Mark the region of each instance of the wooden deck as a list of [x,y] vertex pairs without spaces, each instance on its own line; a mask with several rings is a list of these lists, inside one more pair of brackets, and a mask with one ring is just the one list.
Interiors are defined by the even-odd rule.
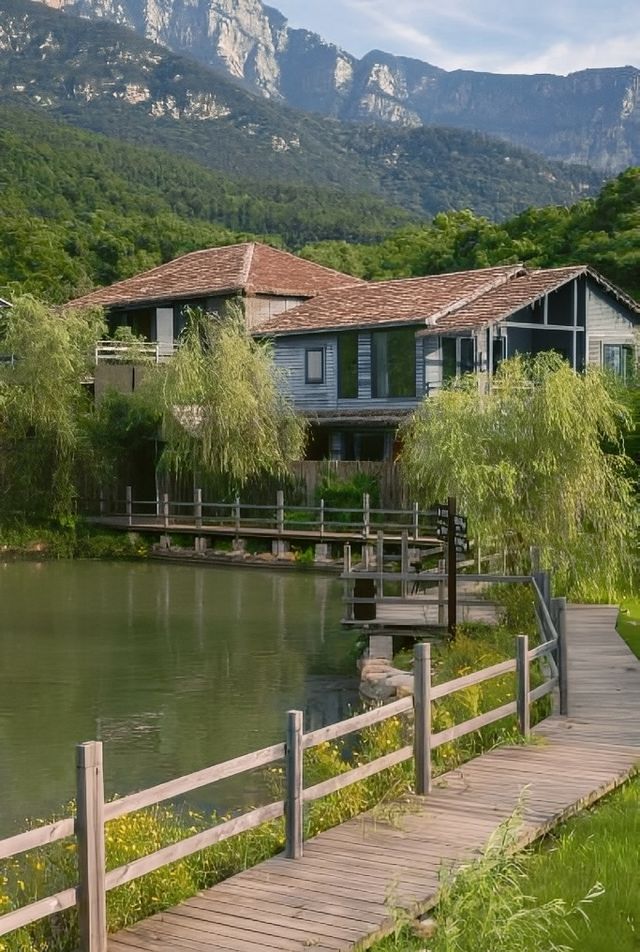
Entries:
[[424,911],[435,903],[441,865],[456,864],[477,854],[497,827],[522,799],[524,816],[520,837],[523,844],[543,834],[558,822],[613,789],[633,773],[640,759],[640,664],[615,632],[615,608],[571,607],[568,619],[571,718],[552,717],[535,730],[547,740],[543,744],[502,748],[486,754],[439,779],[431,796],[398,803],[391,823],[388,810],[371,812],[306,842],[304,859],[290,860],[278,856],[238,875],[174,908],[110,937],[109,952],[166,952],[224,950],[231,952],[305,952],[366,948],[371,938],[391,929],[390,910],[393,904]]

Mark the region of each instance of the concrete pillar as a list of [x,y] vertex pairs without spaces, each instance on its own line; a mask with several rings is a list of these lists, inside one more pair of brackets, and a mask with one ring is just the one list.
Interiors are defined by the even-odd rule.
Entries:
[[164,534],[160,536],[160,540],[159,544],[160,548],[168,550],[172,549],[171,548],[171,540],[169,535]]
[[369,636],[369,657],[383,659],[391,661],[394,655],[393,644],[393,635],[388,635],[375,634]]
[[272,554],[277,557],[281,557],[290,551],[290,543],[287,541],[279,539],[273,539],[272,542]]
[[315,550],[314,561],[319,562],[323,562],[330,561],[331,557],[329,544],[325,543],[320,543],[315,545]]

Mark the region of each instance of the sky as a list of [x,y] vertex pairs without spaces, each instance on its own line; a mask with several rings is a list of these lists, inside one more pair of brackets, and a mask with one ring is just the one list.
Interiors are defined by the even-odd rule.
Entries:
[[446,69],[462,68],[503,73],[531,73],[548,72],[564,74],[586,68],[629,65],[640,66],[640,0],[479,0],[265,0],[289,18],[292,26],[305,27],[358,56],[375,49],[424,60]]

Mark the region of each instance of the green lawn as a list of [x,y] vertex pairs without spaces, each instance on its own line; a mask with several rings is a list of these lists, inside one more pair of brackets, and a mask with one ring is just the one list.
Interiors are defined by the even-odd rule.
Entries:
[[[491,914],[504,917],[487,936],[487,898],[478,887],[476,902],[463,875],[460,884],[459,908],[465,910],[452,933],[449,924],[449,910],[445,910],[445,923],[432,939],[415,938],[409,926],[373,947],[376,952],[511,952],[509,934],[514,916],[525,915],[539,908],[543,920],[550,903],[561,901],[557,915],[552,915],[536,937],[532,935],[526,946],[529,952],[551,952],[562,949],[577,952],[640,952],[640,776],[636,776],[617,791],[566,823],[534,848],[520,855],[510,873],[507,869],[509,902]],[[640,657],[640,600],[624,603],[618,626],[620,632],[635,653]]]

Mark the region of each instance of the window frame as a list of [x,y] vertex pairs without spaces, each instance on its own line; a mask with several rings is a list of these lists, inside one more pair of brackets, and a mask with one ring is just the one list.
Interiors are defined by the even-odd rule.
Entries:
[[[305,384],[315,386],[325,384],[326,370],[325,348],[316,346],[314,347],[305,347]],[[311,376],[309,372],[309,359],[311,354],[320,354],[320,376]]]

